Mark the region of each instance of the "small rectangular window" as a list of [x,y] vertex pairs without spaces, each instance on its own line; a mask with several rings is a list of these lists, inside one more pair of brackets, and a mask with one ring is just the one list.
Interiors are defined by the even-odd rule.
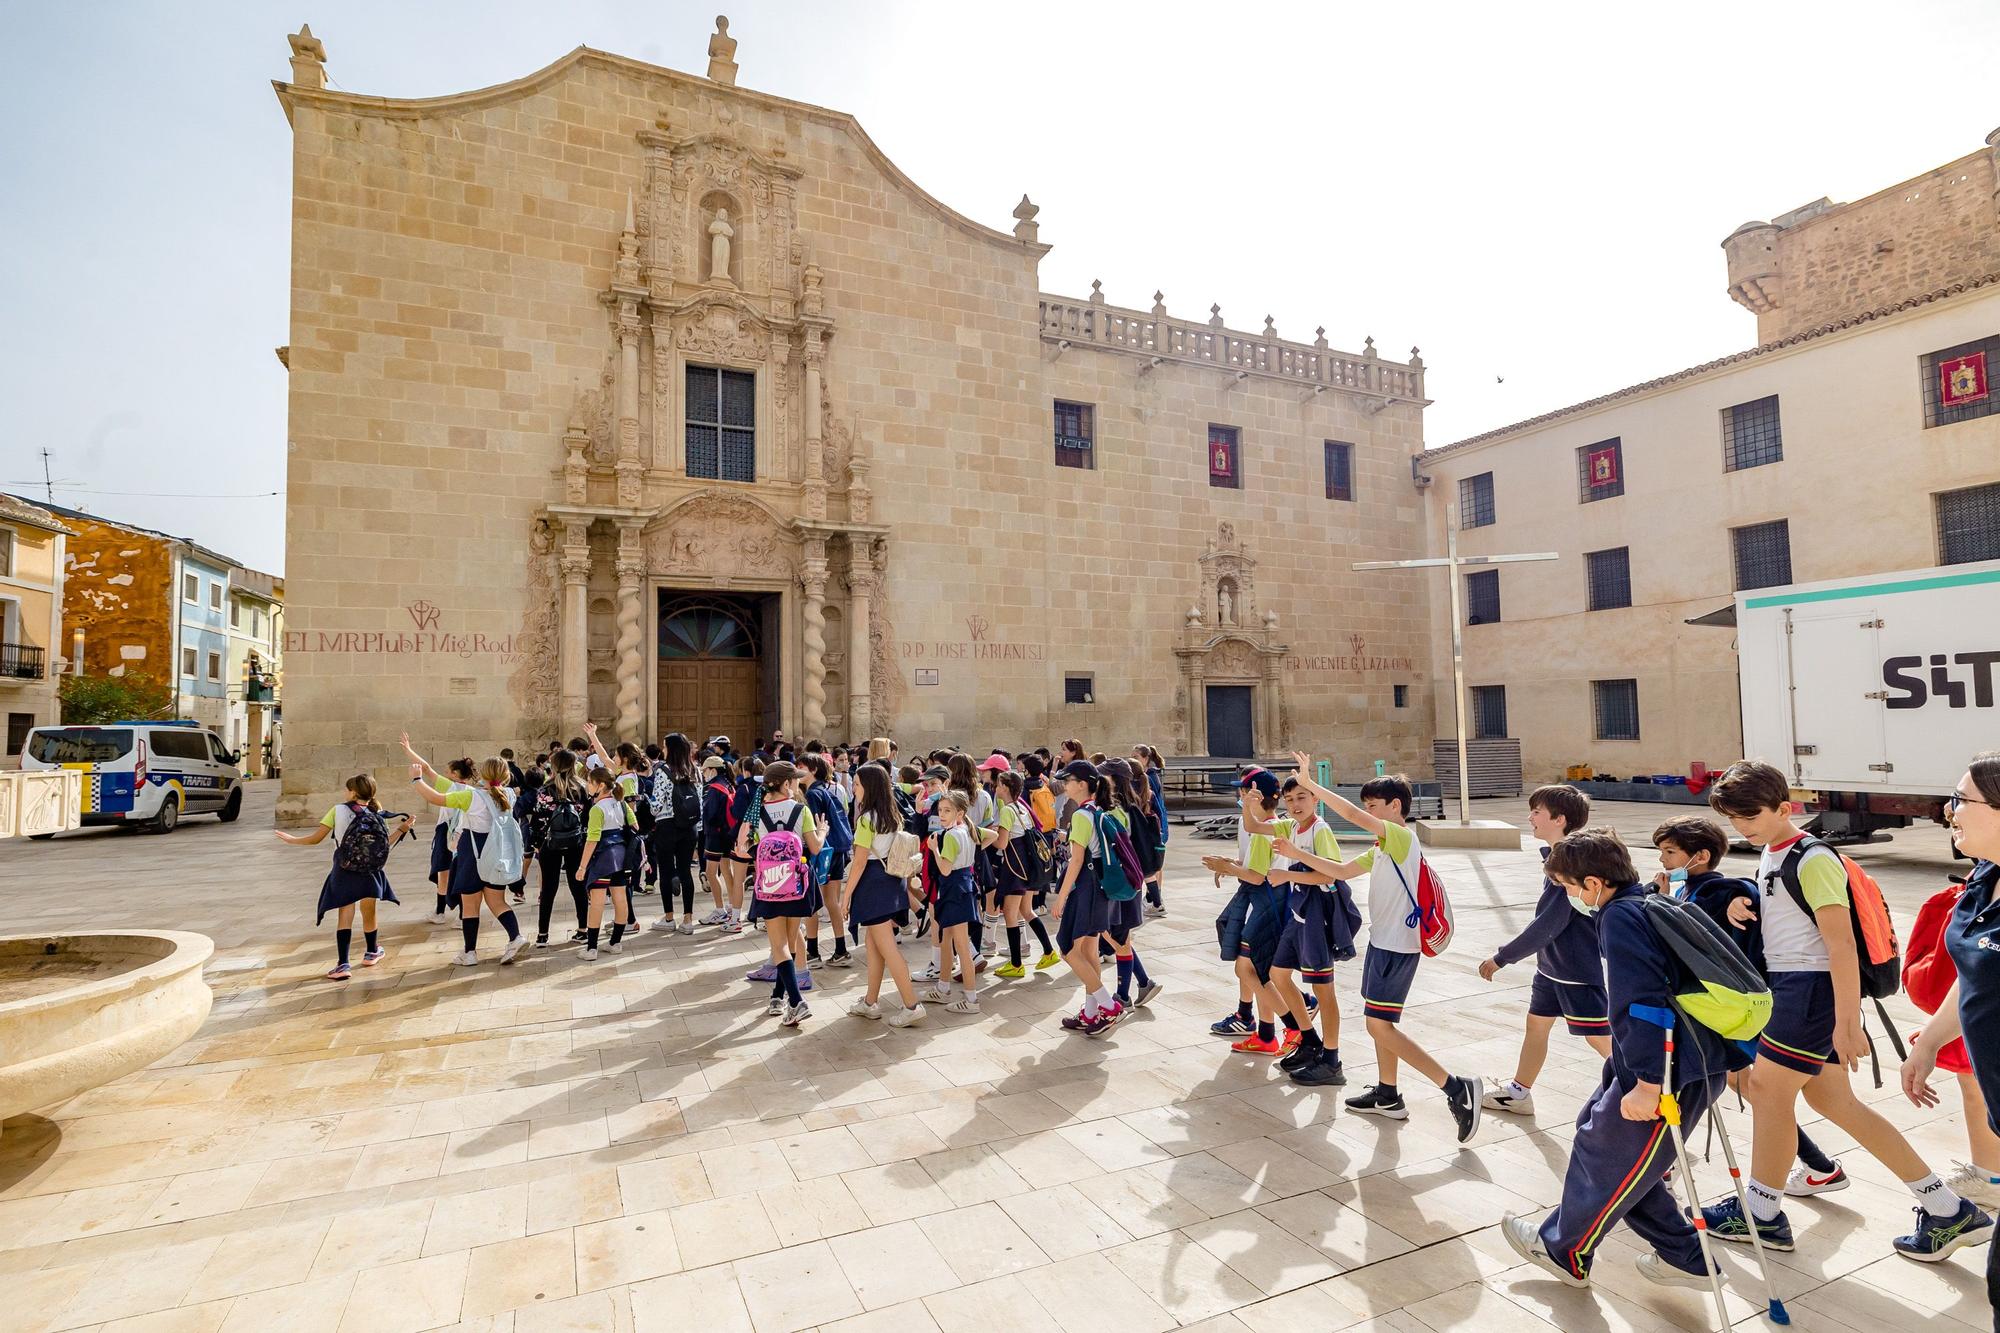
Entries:
[[1067,674],[1064,680],[1065,704],[1089,704],[1094,702],[1094,676],[1089,674]]
[[1240,449],[1240,431],[1234,427],[1210,424],[1207,445],[1209,480],[1211,487],[1242,489]]
[[1352,479],[1352,444],[1338,441],[1324,441],[1325,482],[1325,497],[1330,500],[1350,501],[1354,499]]
[[191,678],[197,674],[197,649],[190,647],[183,647],[181,657],[181,675]]
[[200,581],[198,575],[190,572],[183,575],[183,591],[182,595],[185,602],[198,604],[200,592]]
[[10,756],[20,756],[25,747],[29,733],[35,725],[35,717],[34,713],[10,712],[8,716],[6,753]]
[[1467,574],[1465,578],[1466,606],[1466,624],[1473,625],[1496,623],[1501,619],[1501,608],[1498,570],[1486,570]]
[[232,628],[241,628],[242,603],[232,600],[229,605],[229,623]]
[[1934,498],[1939,544],[1939,562],[1946,565],[2000,559],[2000,482],[1939,493]]
[[2000,375],[2000,334],[1930,353],[1920,358],[1925,429],[2000,414],[2000,386],[1995,385],[1993,376]]
[[1394,708],[1407,708],[1408,692],[1408,686],[1404,684],[1394,684],[1393,691]]
[[1745,590],[1784,585],[1792,582],[1787,519],[1731,529],[1736,590]]
[[689,477],[747,482],[755,482],[755,375],[748,372],[690,365],[686,369],[686,472]]
[[1632,603],[1629,566],[1629,548],[1622,547],[1586,553],[1589,611],[1630,607]]
[[223,606],[223,586],[219,581],[210,585],[209,605],[212,610],[220,611]]
[[1772,395],[1754,401],[1725,408],[1722,413],[1724,460],[1725,471],[1736,471],[1778,462],[1783,458],[1780,422],[1779,397]]
[[1581,447],[1577,450],[1580,504],[1623,495],[1622,442],[1618,437]]
[[1496,521],[1492,472],[1461,479],[1459,486],[1460,528],[1467,529],[1490,525]]
[[1501,685],[1471,686],[1468,692],[1474,739],[1503,738],[1508,734],[1505,687]]
[[222,655],[217,652],[208,652],[207,657],[207,680],[212,681],[220,681],[222,677]]
[[[11,528],[0,528],[0,576],[13,577],[15,572],[15,546],[17,539],[17,533]],[[19,746],[9,750],[9,754],[19,754]]]
[[1056,400],[1054,404],[1054,438],[1055,460],[1057,466],[1084,469],[1094,469],[1094,410],[1093,405]]
[[1596,740],[1640,740],[1640,729],[1636,679],[1592,681]]

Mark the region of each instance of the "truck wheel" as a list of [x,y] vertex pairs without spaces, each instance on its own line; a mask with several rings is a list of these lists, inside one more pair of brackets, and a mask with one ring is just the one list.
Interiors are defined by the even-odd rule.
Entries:
[[150,825],[149,831],[158,834],[170,833],[177,825],[180,813],[180,806],[178,798],[170,794],[163,798],[160,808]]
[[239,817],[242,807],[242,792],[240,786],[231,792],[223,808],[218,815],[220,822],[227,823],[233,822]]

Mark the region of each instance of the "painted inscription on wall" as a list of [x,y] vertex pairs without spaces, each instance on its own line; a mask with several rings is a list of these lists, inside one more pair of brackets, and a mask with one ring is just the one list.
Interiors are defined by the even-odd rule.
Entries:
[[1347,675],[1381,671],[1408,673],[1414,670],[1414,659],[1410,657],[1367,653],[1364,636],[1350,633],[1347,645],[1348,651],[1343,654],[1293,654],[1286,659],[1286,670],[1296,674],[1326,674]]
[[991,625],[985,616],[974,614],[964,620],[969,636],[964,640],[904,640],[899,642],[899,654],[903,659],[942,660],[995,660],[1046,661],[1046,645],[1037,643],[1019,643],[990,639]]
[[505,665],[518,661],[525,644],[516,634],[490,635],[478,632],[456,632],[440,629],[442,611],[434,605],[422,600],[405,607],[414,627],[408,631],[318,631],[288,628],[283,635],[285,653],[336,653],[382,655],[436,655],[469,659],[490,657]]

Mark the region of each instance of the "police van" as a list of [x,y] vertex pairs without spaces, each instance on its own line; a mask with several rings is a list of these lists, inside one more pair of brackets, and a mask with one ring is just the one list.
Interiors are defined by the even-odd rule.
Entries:
[[229,751],[215,733],[195,721],[122,721],[99,725],[42,727],[30,731],[20,759],[24,771],[74,769],[82,774],[81,822],[85,825],[123,825],[163,833],[173,830],[183,815],[214,814],[224,823],[238,818],[243,798],[238,755]]

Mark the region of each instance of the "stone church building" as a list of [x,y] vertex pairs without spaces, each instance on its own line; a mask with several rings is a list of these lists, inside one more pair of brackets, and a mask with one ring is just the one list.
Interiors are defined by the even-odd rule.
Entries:
[[726,22],[711,40],[706,78],[582,48],[510,84],[429,99],[389,100],[330,88],[323,45],[306,29],[292,37],[292,79],[275,85],[294,137],[289,413],[286,815],[320,810],[355,770],[393,771],[400,731],[435,760],[571,736],[589,719],[617,738],[789,735],[1017,747],[1074,735],[1106,750],[1146,740],[1174,754],[1263,755],[1294,744],[1334,753],[1343,774],[1377,758],[1421,770],[1432,727],[1425,588],[1415,577],[1351,572],[1354,560],[1420,557],[1426,534],[1411,459],[1422,448],[1423,363],[1305,342],[1169,312],[1041,291],[1038,209],[1023,195],[1006,231],[966,218],[903,175],[850,116],[740,87]]

